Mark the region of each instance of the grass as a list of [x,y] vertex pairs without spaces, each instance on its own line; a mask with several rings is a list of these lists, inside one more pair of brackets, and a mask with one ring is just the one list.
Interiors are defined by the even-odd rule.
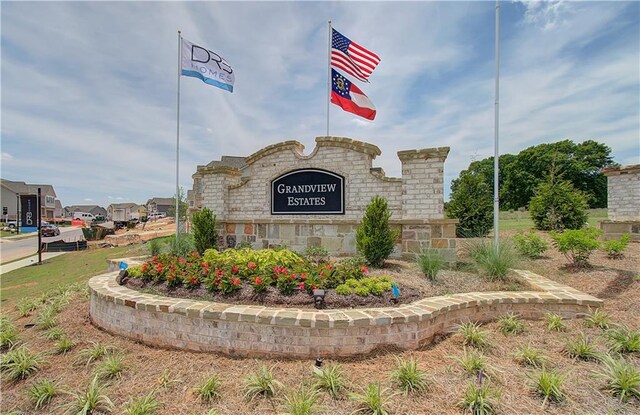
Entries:
[[2,317],[0,321],[0,350],[3,350],[12,348],[16,345],[19,340],[19,333],[17,329],[13,323],[6,317]]
[[420,270],[430,281],[435,282],[437,278],[437,274],[445,265],[445,261],[443,255],[438,251],[426,250],[416,256],[416,262]]
[[91,363],[101,359],[105,356],[113,351],[113,346],[106,346],[99,342],[92,342],[92,346],[88,348],[81,350],[76,357],[76,361],[80,363],[84,362],[86,366],[89,366]]
[[51,381],[47,379],[42,379],[31,386],[27,391],[28,396],[30,397],[34,405],[34,409],[38,410],[39,409],[47,405],[53,398],[57,394],[58,390],[56,383]]
[[384,407],[386,398],[384,397],[385,389],[384,391],[379,383],[369,383],[361,394],[355,393],[349,394],[349,398],[359,404],[358,410],[353,413],[358,413],[360,412],[371,415],[388,415],[387,411]]
[[481,385],[477,386],[473,384],[468,384],[462,399],[459,404],[463,409],[465,413],[470,413],[474,415],[491,415],[497,412],[497,402],[496,402],[500,395],[498,392],[490,388],[488,382],[483,382]]
[[[528,211],[503,211],[499,213],[499,226],[500,230],[523,230],[534,229],[534,225],[531,219]],[[588,212],[588,217],[587,221],[591,227],[598,227],[599,222],[608,218],[607,209],[590,209]]]
[[393,371],[391,376],[393,380],[405,394],[416,392],[422,392],[427,390],[429,383],[429,379],[426,372],[417,368],[417,363],[415,359],[404,360],[394,355],[396,362],[396,369]]
[[514,354],[516,361],[521,364],[538,368],[543,366],[547,362],[548,358],[544,355],[542,351],[533,347],[528,343],[517,348]]
[[146,253],[143,245],[137,245],[103,249],[90,249],[85,251],[73,252],[46,260],[42,265],[22,268],[6,273],[2,275],[2,285],[0,292],[3,302],[3,308],[10,304],[15,304],[20,298],[35,297],[41,293],[54,289],[60,285],[64,285],[88,281],[91,277],[105,272],[107,259],[112,259],[121,257],[142,255]]
[[327,391],[333,399],[337,399],[345,387],[346,382],[344,378],[342,366],[339,364],[335,364],[331,365],[327,365],[321,368],[315,367],[313,368],[315,381],[314,385],[317,389]]
[[44,359],[41,354],[33,353],[25,347],[20,347],[20,348],[12,350],[2,355],[0,362],[0,370],[6,377],[8,379],[15,382],[26,378],[38,371],[41,367]]
[[486,372],[489,368],[487,364],[487,359],[485,355],[481,352],[473,349],[469,351],[465,348],[462,355],[454,359],[462,366],[465,371],[471,374],[477,374],[481,371]]
[[631,329],[627,326],[621,325],[608,330],[604,334],[607,339],[608,346],[610,351],[618,353],[636,353],[640,352],[640,331]]
[[609,328],[611,321],[609,314],[599,308],[597,308],[589,313],[585,319],[584,322],[587,327],[597,327],[605,330]]
[[564,349],[568,356],[575,359],[588,360],[597,360],[601,357],[601,353],[596,349],[590,338],[583,333],[580,333],[575,339],[571,340],[567,340],[566,344]]
[[615,359],[607,354],[602,360],[603,366],[599,371],[595,373],[594,377],[605,380],[605,384],[604,389],[608,391],[619,398],[621,402],[626,401],[632,397],[640,399],[640,370],[631,363],[622,357]]
[[70,351],[75,345],[73,341],[69,338],[67,337],[63,337],[57,342],[56,347],[56,353],[60,354],[64,354]]
[[99,378],[104,379],[111,379],[118,378],[121,374],[125,367],[123,363],[124,356],[120,355],[114,355],[112,356],[108,356],[104,361],[100,363],[96,370],[96,374]]
[[480,273],[493,280],[504,280],[510,270],[518,264],[520,257],[512,243],[508,240],[503,240],[498,244],[497,249],[493,240],[486,238],[471,241],[467,244],[465,249]]
[[566,326],[561,315],[556,314],[552,313],[545,313],[544,318],[547,324],[547,330],[551,332],[552,331],[566,331]]
[[276,393],[278,389],[283,387],[283,384],[275,379],[271,369],[261,364],[257,372],[248,376],[245,382],[245,397],[250,401],[260,396],[268,398],[273,397]]

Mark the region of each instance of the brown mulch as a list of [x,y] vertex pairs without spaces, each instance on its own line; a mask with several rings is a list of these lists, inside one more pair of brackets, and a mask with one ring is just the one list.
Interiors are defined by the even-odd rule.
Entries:
[[[15,383],[2,382],[1,413],[18,408],[25,414],[59,414],[64,412],[60,407],[71,399],[68,395],[60,394],[43,410],[35,411],[24,392],[36,381],[44,378],[56,380],[63,389],[76,392],[83,390],[91,380],[97,365],[73,365],[79,351],[96,341],[115,346],[125,357],[126,369],[118,380],[110,382],[105,392],[115,404],[114,413],[122,413],[130,398],[142,396],[154,388],[160,405],[157,414],[206,414],[209,408],[216,408],[220,414],[283,414],[282,393],[274,400],[258,399],[250,402],[244,399],[244,380],[262,363],[272,367],[276,378],[290,390],[312,381],[313,359],[303,361],[235,359],[217,354],[155,349],[102,331],[91,325],[87,299],[77,298],[59,315],[58,323],[77,344],[71,352],[62,356],[53,354],[54,342],[46,339],[37,327],[24,328],[34,317],[18,318],[13,310],[4,310],[19,328],[22,342],[34,352],[47,352],[46,363],[41,371],[26,380]],[[597,362],[576,361],[567,357],[563,350],[566,339],[585,332],[600,351],[606,351],[606,345],[600,329],[586,327],[582,320],[570,320],[566,333],[547,333],[543,321],[525,321],[526,332],[513,336],[503,336],[494,322],[483,327],[490,331],[491,345],[484,351],[493,370],[489,373],[491,385],[500,391],[498,414],[640,414],[640,400],[634,399],[622,404],[603,389],[603,381],[594,378],[592,374],[601,367]],[[350,392],[360,392],[369,382],[380,382],[386,390],[386,409],[392,414],[462,414],[458,404],[467,385],[475,383],[475,378],[463,372],[454,359],[462,353],[463,348],[460,334],[451,334],[419,350],[393,353],[385,352],[365,358],[337,359],[322,355],[326,363],[342,363]],[[610,260],[600,251],[591,257],[593,268],[572,270],[565,267],[566,258],[551,249],[544,258],[524,263],[520,266],[604,299],[604,309],[616,323],[625,323],[636,330],[640,329],[640,244],[632,243],[623,260]],[[512,355],[516,348],[528,343],[543,350],[550,359],[550,367],[568,375],[564,388],[568,398],[560,403],[551,403],[542,408],[542,399],[531,391],[531,378],[538,371],[523,367],[514,362]],[[395,366],[394,356],[417,359],[419,368],[427,371],[432,381],[429,391],[419,395],[401,395],[389,378]],[[211,374],[218,374],[222,380],[221,399],[209,404],[201,403],[192,389]],[[321,414],[348,415],[359,409],[350,399],[333,400],[323,393],[319,400]],[[173,380],[165,389],[157,383],[164,372]],[[640,356],[634,355],[628,357],[636,367],[640,367]],[[382,270],[391,276],[391,270]]]

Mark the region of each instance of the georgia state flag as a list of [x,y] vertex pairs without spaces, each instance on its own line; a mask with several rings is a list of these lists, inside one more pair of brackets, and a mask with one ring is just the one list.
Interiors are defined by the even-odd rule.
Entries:
[[345,77],[334,69],[331,69],[332,73],[332,81],[331,102],[339,106],[344,110],[373,121],[377,113],[375,107],[369,99],[357,86],[352,83]]

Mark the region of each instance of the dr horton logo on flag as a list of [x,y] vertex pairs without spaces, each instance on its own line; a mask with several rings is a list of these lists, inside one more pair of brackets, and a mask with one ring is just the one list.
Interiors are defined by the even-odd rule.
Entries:
[[195,77],[210,85],[232,92],[235,79],[235,76],[231,67],[227,61],[217,53],[200,46],[194,44],[181,37],[181,75]]
[[332,81],[331,102],[339,106],[344,110],[373,121],[377,113],[375,107],[366,95],[354,84],[341,74],[334,69],[331,69],[332,77]]

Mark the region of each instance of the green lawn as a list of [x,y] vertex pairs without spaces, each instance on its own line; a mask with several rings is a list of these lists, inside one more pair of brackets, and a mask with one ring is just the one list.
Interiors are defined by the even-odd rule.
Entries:
[[[533,229],[533,222],[530,218],[528,211],[515,211],[511,212],[500,212],[500,220],[499,222],[500,230],[524,230]],[[607,209],[590,209],[588,215],[588,222],[590,226],[599,227],[599,222],[607,219]]]
[[146,254],[146,246],[141,245],[110,248],[98,248],[64,254],[44,261],[42,265],[33,265],[0,275],[0,293],[1,303],[3,308],[21,298],[37,296],[60,285],[66,285],[78,282],[84,282],[94,276],[107,271],[107,259],[112,259]]

